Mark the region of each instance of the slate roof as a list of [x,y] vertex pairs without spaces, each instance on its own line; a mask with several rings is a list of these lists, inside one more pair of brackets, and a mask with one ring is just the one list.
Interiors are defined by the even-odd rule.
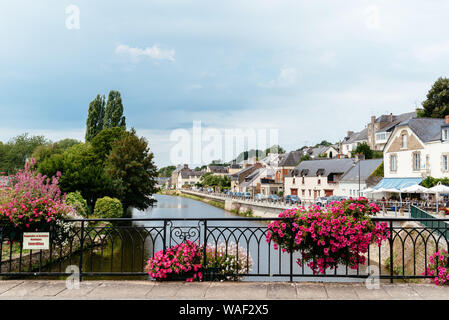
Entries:
[[354,182],[359,180],[359,165],[360,167],[360,181],[364,181],[376,170],[378,166],[382,163],[383,159],[371,159],[367,160],[362,160],[349,169],[341,178],[339,181],[342,182]]
[[[417,115],[415,110],[412,112],[405,113],[398,115],[393,115],[392,117],[392,121],[396,123],[398,123],[412,118],[416,118]],[[385,122],[390,122],[390,115],[382,115],[376,119],[376,123]]]
[[414,118],[402,122],[397,126],[407,126],[419,137],[421,141],[426,142],[441,140],[441,134],[442,128],[445,124],[445,119],[427,118]]
[[[408,112],[410,113],[405,113],[400,115],[394,116],[393,117],[393,122],[385,127],[381,129],[378,131],[376,132],[385,132],[392,131],[396,126],[402,122],[412,119],[417,117],[416,112]],[[389,119],[386,121],[381,121],[383,122],[387,122],[390,120]],[[381,122],[379,121],[375,120],[377,121],[375,122]],[[385,115],[381,116],[382,117]]]
[[298,165],[299,162],[302,155],[303,155],[302,151],[292,151],[288,153],[287,153],[285,157],[279,162],[279,166],[282,167],[293,167],[297,165]]
[[341,143],[345,144],[349,144],[353,143],[357,141],[366,140],[368,139],[368,129],[366,128],[359,132],[355,133],[354,133],[344,141]]
[[181,171],[181,177],[184,179],[191,177],[198,177],[203,175],[204,173],[205,175],[205,171],[201,171],[187,170],[183,170],[185,171]]
[[354,163],[354,159],[350,158],[348,159],[334,159],[312,160],[303,161],[293,170],[292,170],[288,176],[292,176],[294,175],[299,176],[303,175],[309,177],[316,177],[318,173],[322,172],[321,176],[327,176],[333,173],[338,174],[342,174],[346,173],[350,169],[351,169]]

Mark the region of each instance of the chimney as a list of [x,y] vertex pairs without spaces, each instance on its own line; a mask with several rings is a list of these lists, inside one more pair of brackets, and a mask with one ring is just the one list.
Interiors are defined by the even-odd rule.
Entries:
[[371,116],[371,123],[375,123],[376,117],[375,116]]
[[188,169],[188,164],[184,164],[184,169]]
[[348,131],[347,133],[347,137],[349,137],[355,132],[351,131]]
[[393,115],[394,114],[390,113],[389,118],[389,122],[393,122]]
[[445,123],[448,124],[449,124],[449,115],[446,115],[445,118]]

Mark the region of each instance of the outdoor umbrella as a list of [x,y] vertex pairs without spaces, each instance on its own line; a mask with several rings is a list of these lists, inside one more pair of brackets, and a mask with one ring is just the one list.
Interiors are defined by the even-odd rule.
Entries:
[[439,194],[444,193],[442,194],[449,193],[449,187],[440,183],[439,181],[437,185],[433,187],[428,189],[427,193],[435,193],[436,195],[436,211],[438,214],[438,210]]
[[417,184],[401,189],[402,194],[403,193],[427,193],[429,189],[422,186],[418,184]]

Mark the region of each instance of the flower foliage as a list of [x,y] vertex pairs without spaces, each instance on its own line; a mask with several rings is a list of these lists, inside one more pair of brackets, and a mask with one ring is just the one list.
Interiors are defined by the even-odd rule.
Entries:
[[[73,210],[70,206],[66,205],[65,201],[58,186],[58,179],[60,175],[59,172],[56,177],[49,178],[36,172],[30,167],[28,162],[24,169],[17,172],[16,175],[11,177],[9,186],[2,186],[3,192],[7,192],[10,197],[9,201],[0,204],[0,219],[11,223],[16,228],[28,230],[36,230],[41,226],[54,221],[65,216]],[[30,165],[34,165],[33,159]]]
[[159,280],[186,279],[187,282],[200,281],[204,280],[204,273],[211,269],[215,270],[215,275],[217,279],[224,280],[228,279],[237,280],[240,275],[248,271],[252,265],[252,260],[243,248],[237,248],[237,245],[233,243],[227,245],[223,243],[216,246],[211,245],[207,245],[206,250],[206,264],[204,267],[204,246],[190,241],[187,241],[167,249],[166,252],[160,251],[155,254],[153,258],[149,259],[145,269],[151,277]]
[[364,255],[368,250],[369,244],[374,242],[380,246],[382,241],[390,237],[390,232],[386,223],[373,223],[369,216],[380,211],[379,207],[373,203],[369,203],[367,199],[362,197],[357,199],[351,199],[339,202],[333,202],[325,207],[312,206],[307,209],[300,207],[283,211],[279,216],[280,220],[273,221],[269,224],[266,239],[268,243],[273,242],[275,250],[280,248],[283,252],[290,252],[290,247],[294,251],[300,251],[303,260],[298,258],[297,262],[300,266],[304,261],[316,274],[318,272],[324,274],[327,268],[334,269],[340,264],[346,264],[353,269],[357,269],[358,264],[364,264],[366,259]]
[[426,271],[421,275],[433,276],[432,281],[435,285],[447,285],[449,282],[449,256],[447,250],[436,251],[432,256],[429,257],[429,266]]

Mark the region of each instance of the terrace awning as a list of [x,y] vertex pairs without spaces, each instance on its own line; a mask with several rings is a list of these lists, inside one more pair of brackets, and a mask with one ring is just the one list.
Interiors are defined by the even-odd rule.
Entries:
[[400,190],[410,186],[415,185],[421,183],[422,179],[423,178],[384,178],[373,188],[376,190],[381,188],[386,189],[395,189]]

